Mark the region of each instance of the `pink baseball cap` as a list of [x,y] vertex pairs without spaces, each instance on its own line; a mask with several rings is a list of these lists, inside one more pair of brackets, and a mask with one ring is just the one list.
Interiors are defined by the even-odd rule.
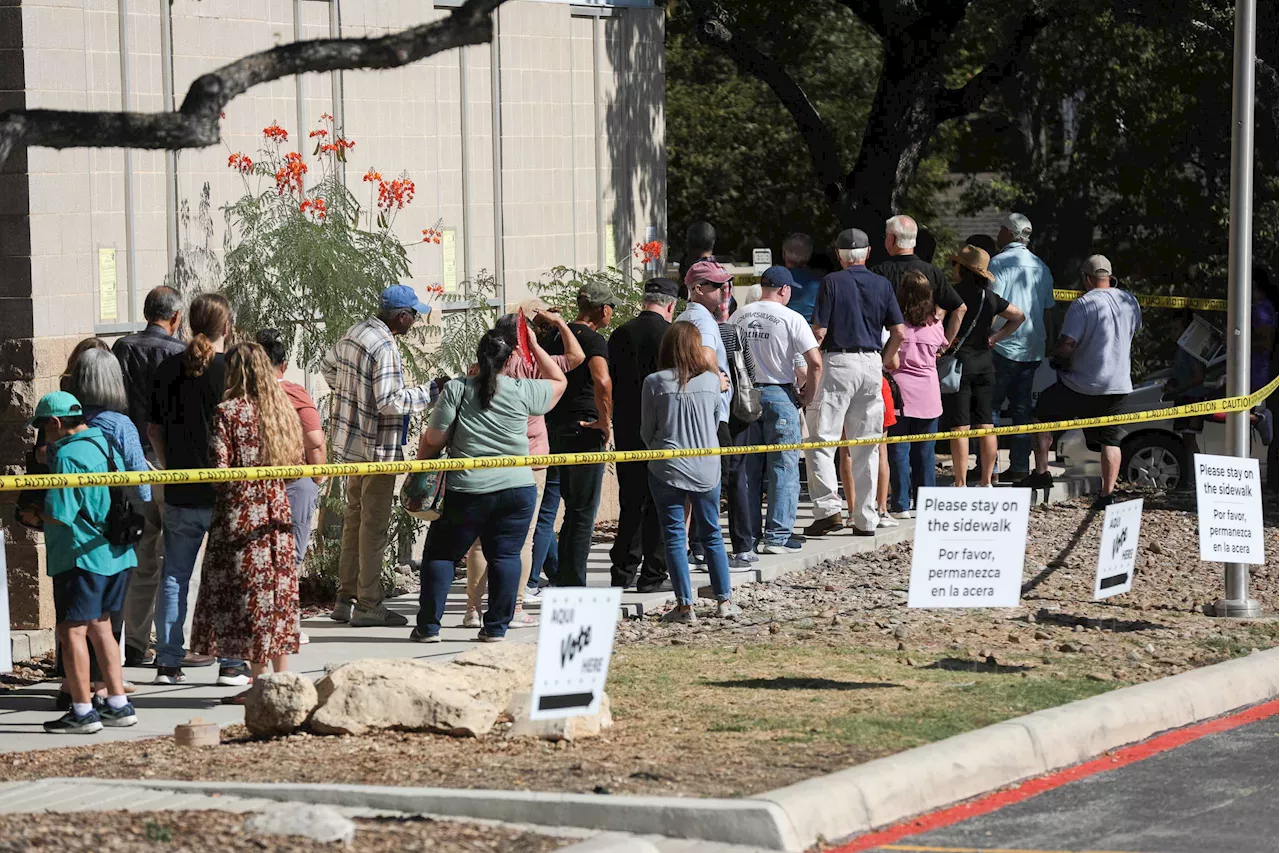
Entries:
[[684,279],[686,286],[703,282],[709,282],[722,285],[731,281],[733,277],[723,266],[712,260],[702,260],[693,264],[686,273]]

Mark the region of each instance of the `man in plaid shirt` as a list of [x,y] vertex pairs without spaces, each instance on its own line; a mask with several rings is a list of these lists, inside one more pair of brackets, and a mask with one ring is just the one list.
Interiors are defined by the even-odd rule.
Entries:
[[[381,462],[402,460],[408,415],[428,409],[439,394],[434,384],[406,387],[395,337],[407,333],[419,318],[431,310],[409,285],[395,285],[382,292],[378,315],[353,326],[324,359],[320,370],[333,394],[330,424],[333,462]],[[407,625],[407,618],[386,608],[382,601],[381,568],[388,537],[395,480],[395,475],[348,477],[346,506],[339,567],[339,594],[330,618],[359,627]]]

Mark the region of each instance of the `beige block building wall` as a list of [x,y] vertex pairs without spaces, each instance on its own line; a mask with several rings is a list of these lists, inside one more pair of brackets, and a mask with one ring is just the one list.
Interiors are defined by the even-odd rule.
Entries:
[[[509,0],[497,14],[497,45],[472,46],[396,70],[303,75],[258,87],[227,105],[222,146],[176,152],[35,148],[12,156],[0,177],[0,471],[20,473],[32,436],[23,424],[41,394],[54,389],[74,343],[95,333],[107,339],[142,327],[142,299],[170,271],[177,251],[207,243],[220,250],[226,235],[221,208],[243,192],[241,178],[226,167],[231,151],[256,156],[263,128],[275,121],[290,131],[290,146],[318,170],[308,135],[325,112],[337,116],[345,135],[357,142],[346,163],[347,184],[362,192],[361,177],[370,166],[390,177],[405,170],[416,184],[416,198],[396,219],[395,230],[407,248],[418,288],[444,280],[443,246],[420,243],[421,230],[439,222],[456,233],[456,278],[495,271],[508,304],[528,296],[527,283],[559,265],[598,269],[610,257],[625,266],[634,243],[665,235],[665,159],[663,145],[663,13],[646,0],[576,5],[556,0]],[[196,77],[252,52],[301,38],[374,36],[443,17],[455,3],[394,0],[0,0],[0,107],[159,111],[174,107]],[[5,531],[13,627],[49,626],[53,615],[39,538],[12,522],[12,495],[0,495],[0,523]],[[207,239],[191,216],[208,184],[214,233]]]

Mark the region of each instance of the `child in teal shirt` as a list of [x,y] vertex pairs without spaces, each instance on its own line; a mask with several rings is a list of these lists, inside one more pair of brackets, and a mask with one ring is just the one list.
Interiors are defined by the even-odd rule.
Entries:
[[[48,571],[52,579],[58,638],[66,674],[64,689],[72,695],[72,708],[62,718],[43,724],[46,732],[60,734],[92,734],[106,726],[121,727],[136,724],[136,711],[125,695],[119,648],[111,629],[110,614],[122,608],[130,569],[137,565],[133,546],[109,544],[105,534],[111,499],[107,486],[49,489],[43,512]],[[31,425],[44,429],[49,448],[49,466],[52,474],[106,473],[109,469],[107,455],[111,453],[116,471],[125,469],[122,457],[100,430],[86,426],[80,402],[68,392],[54,392],[41,398]],[[105,701],[94,702],[90,683],[89,643],[94,649],[108,692]]]

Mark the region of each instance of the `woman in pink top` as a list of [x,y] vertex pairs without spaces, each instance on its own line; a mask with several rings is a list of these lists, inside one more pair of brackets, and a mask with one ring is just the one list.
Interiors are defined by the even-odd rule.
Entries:
[[[467,605],[462,627],[482,627],[480,603],[487,586],[486,578],[488,566],[477,540],[467,556]],[[585,361],[585,354],[575,336],[571,333],[565,320],[559,314],[535,307],[536,314],[561,331],[561,338],[565,343],[565,356],[550,356],[565,374]],[[521,551],[521,574],[518,585],[515,611],[510,627],[529,627],[538,625],[538,619],[523,611],[522,602],[531,569],[532,555],[532,536],[527,536]],[[544,417],[539,415],[528,418],[529,454],[534,456],[549,454],[549,442]],[[532,360],[519,357],[510,359],[502,374],[515,378],[537,379],[543,378]],[[507,330],[513,340],[518,339],[518,321],[516,313],[499,318],[494,329]],[[537,493],[535,507],[541,504],[546,476],[546,466],[536,466],[532,469]]]
[[[902,279],[897,288],[897,296],[905,322],[905,338],[900,349],[900,368],[891,372],[899,387],[903,401],[903,414],[888,431],[891,436],[936,433],[942,409],[942,400],[936,363],[938,354],[947,344],[944,326],[938,319],[930,283],[923,273],[911,270]],[[889,509],[893,518],[911,518],[911,499],[919,486],[936,486],[934,441],[888,444],[891,487]]]

